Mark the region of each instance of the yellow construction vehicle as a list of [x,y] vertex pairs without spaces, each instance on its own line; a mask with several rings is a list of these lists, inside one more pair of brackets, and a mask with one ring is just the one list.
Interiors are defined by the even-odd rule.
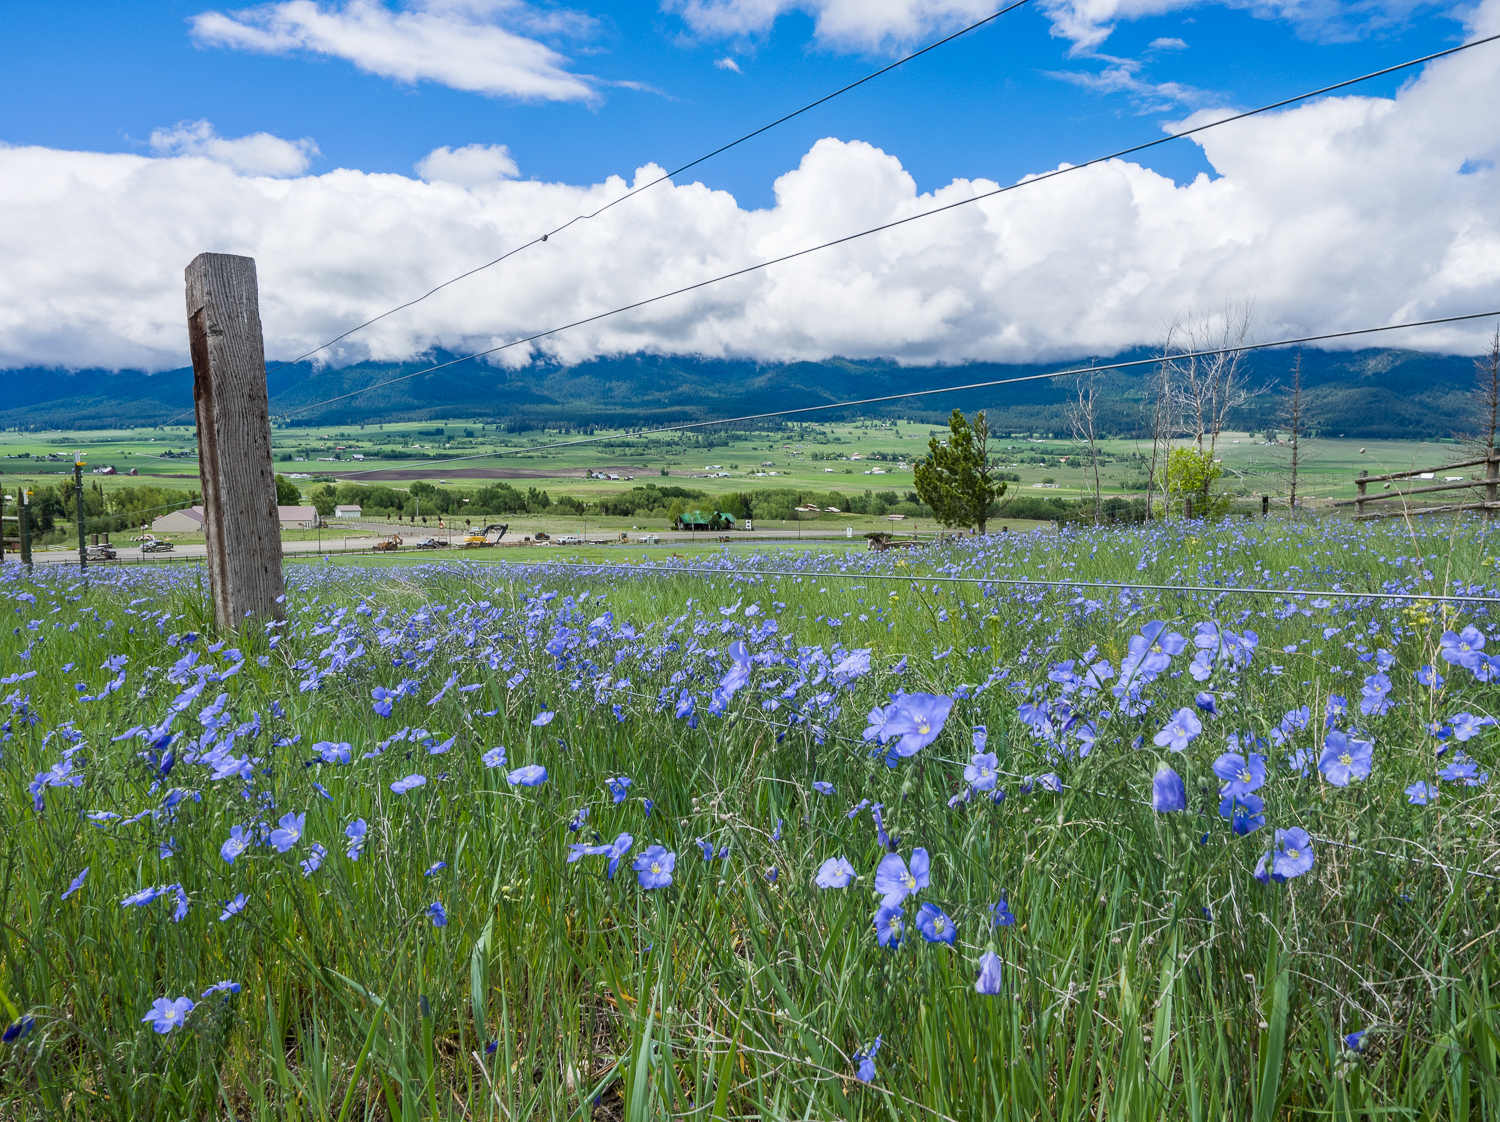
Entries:
[[[497,545],[508,529],[508,524],[491,524],[478,531],[470,531],[461,544],[466,548],[475,547],[485,547]],[[490,538],[491,531],[495,533],[494,539]]]
[[402,538],[398,535],[393,534],[388,537],[374,544],[372,548],[376,551],[395,551],[399,550],[402,544]]

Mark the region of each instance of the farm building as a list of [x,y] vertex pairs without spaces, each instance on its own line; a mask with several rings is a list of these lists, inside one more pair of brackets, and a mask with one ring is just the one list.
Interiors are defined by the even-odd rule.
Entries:
[[359,518],[362,514],[362,508],[358,505],[337,505],[334,509],[334,517],[341,518]]
[[201,507],[196,506],[164,514],[154,519],[151,524],[152,533],[189,533],[203,531],[203,511]]
[[716,531],[735,528],[736,520],[733,514],[715,511],[710,514],[699,510],[685,512],[679,516],[673,528],[680,530],[701,531]]
[[[202,531],[204,514],[202,506],[194,506],[158,517],[151,522],[152,533],[193,533]],[[315,507],[309,506],[277,506],[278,518],[282,529],[315,529],[319,524],[319,517]]]

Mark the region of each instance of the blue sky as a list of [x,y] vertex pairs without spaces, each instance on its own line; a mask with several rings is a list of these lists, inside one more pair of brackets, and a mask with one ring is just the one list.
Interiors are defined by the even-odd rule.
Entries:
[[[748,35],[698,34],[684,19],[647,3],[579,4],[588,25],[538,37],[567,59],[568,70],[600,79],[593,103],[523,100],[450,89],[430,80],[402,82],[364,72],[351,62],[303,51],[269,55],[195,44],[189,20],[210,9],[205,4],[55,0],[8,4],[0,59],[0,141],[104,152],[148,152],[151,132],[182,121],[209,120],[224,137],[263,132],[317,142],[313,173],[339,167],[405,174],[432,148],[480,143],[508,145],[523,177],[582,184],[629,173],[649,160],[672,167],[899,56],[909,43],[873,50],[816,39],[813,18],[798,10],[782,15],[767,32]],[[1006,180],[1154,137],[1161,123],[1205,106],[1249,107],[1451,45],[1462,29],[1434,8],[1371,29],[1352,15],[1310,24],[1209,4],[1120,23],[1095,51],[1074,54],[1038,5],[1021,10],[692,172],[690,177],[732,192],[744,207],[770,205],[772,182],[822,136],[865,140],[898,157],[925,191],[964,175]],[[1085,88],[1057,75],[1096,76],[1111,66],[1101,55],[1138,62],[1137,81],[1151,86],[1175,83],[1191,92],[1179,97]],[[1197,147],[1165,145],[1143,161],[1180,181],[1208,168]],[[1372,82],[1368,92],[1389,94],[1403,78]],[[1180,39],[1186,47],[1151,48],[1162,39]],[[732,58],[739,73],[714,64]]]
[[[1063,360],[1157,343],[1172,320],[1211,322],[1228,301],[1254,304],[1253,338],[1265,340],[1500,308],[1500,115],[1480,108],[1500,103],[1500,43],[990,199],[994,187],[1160,136],[1174,122],[1200,123],[1500,31],[1500,0],[1445,7],[1406,0],[1035,0],[992,24],[369,329],[325,354],[336,363],[488,347],[954,201],[958,210],[497,355],[500,365],[646,351],[766,359],[888,357],[907,363]],[[648,165],[671,168],[989,12],[991,0],[668,0],[564,6],[539,0],[279,0],[216,10],[201,3],[9,3],[0,50],[0,366],[178,367],[186,363],[181,269],[199,251],[255,256],[268,353],[285,358],[620,196]],[[1483,348],[1492,324],[1382,336],[1388,344],[1470,354]]]

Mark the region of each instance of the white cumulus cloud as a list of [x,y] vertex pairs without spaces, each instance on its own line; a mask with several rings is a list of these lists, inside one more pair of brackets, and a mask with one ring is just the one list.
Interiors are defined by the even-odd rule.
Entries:
[[[826,46],[850,50],[893,50],[970,23],[994,12],[1001,5],[993,0],[663,0],[662,7],[679,14],[695,32],[709,37],[763,34],[785,13],[797,11],[814,17],[816,37]],[[1425,5],[1425,0],[1363,0],[1357,4],[1332,0],[1218,0],[1228,7],[1249,11],[1257,17],[1287,21],[1309,38],[1347,39],[1397,24]],[[1091,51],[1107,39],[1116,24],[1196,6],[1203,0],[1043,0],[1042,6],[1053,25],[1053,34],[1071,41],[1078,48]]]
[[664,0],[663,8],[678,13],[696,33],[714,36],[735,36],[765,33],[785,12],[800,11],[814,17],[816,37],[826,45],[846,49],[870,50],[895,48],[935,32],[951,30],[989,15],[997,6],[989,0]]
[[209,10],[192,18],[192,35],[198,44],[277,55],[302,51],[344,59],[370,73],[408,83],[428,81],[462,90],[526,100],[593,101],[597,95],[590,78],[568,71],[566,58],[542,42],[511,28],[540,33],[575,32],[588,26],[584,17],[535,10],[518,0],[417,0],[397,11],[376,0],[347,0],[342,4],[324,4],[311,0],[285,0],[227,13]]
[[151,149],[159,156],[200,156],[222,163],[243,174],[285,177],[301,175],[309,167],[312,156],[321,154],[312,138],[289,141],[264,132],[233,139],[219,137],[208,120],[180,122],[172,128],[153,130],[150,139]]
[[[1196,138],[1216,173],[1182,185],[1134,162],[1096,165],[552,337],[538,349],[563,361],[638,351],[777,359],[890,356],[904,362],[1063,359],[1154,343],[1174,313],[1243,296],[1254,298],[1262,340],[1500,308],[1500,117],[1472,107],[1500,103],[1496,47],[1481,47],[1431,64],[1394,97],[1339,96],[1213,129]],[[346,169],[279,180],[246,174],[221,161],[0,146],[0,365],[186,366],[181,270],[200,251],[243,253],[257,258],[268,355],[289,357],[622,194],[633,185],[618,177],[587,186],[490,177],[477,187]],[[775,205],[754,211],[701,184],[662,184],[337,345],[333,361],[411,357],[434,347],[479,350],[834,238],[994,190],[995,182],[962,178],[924,194],[895,155],[859,141],[821,140],[775,182]],[[1351,343],[1479,352],[1494,322],[1372,337]],[[1484,0],[1475,34],[1500,24],[1500,0]],[[500,168],[496,149],[480,147],[473,159]],[[516,347],[502,361],[525,362],[537,352]],[[650,165],[634,173],[639,184],[660,174]]]
[[519,170],[506,145],[471,144],[455,150],[445,146],[435,149],[417,163],[415,169],[426,182],[444,182],[470,188],[517,176]]

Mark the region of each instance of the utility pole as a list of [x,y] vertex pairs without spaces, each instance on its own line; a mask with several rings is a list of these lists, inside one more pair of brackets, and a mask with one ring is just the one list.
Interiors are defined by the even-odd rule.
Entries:
[[21,547],[21,563],[29,569],[33,565],[30,538],[29,513],[31,491],[23,485],[18,490],[18,512]]
[[185,270],[186,308],[194,381],[194,395],[210,585],[216,624],[228,633],[242,626],[247,616],[283,617],[284,584],[271,445],[265,361],[254,258],[206,252],[195,257]]
[[78,535],[80,569],[86,571],[87,561],[87,551],[85,531],[85,520],[84,497],[82,478],[82,469],[84,465],[84,454],[80,451],[75,456],[75,482],[76,516]]

